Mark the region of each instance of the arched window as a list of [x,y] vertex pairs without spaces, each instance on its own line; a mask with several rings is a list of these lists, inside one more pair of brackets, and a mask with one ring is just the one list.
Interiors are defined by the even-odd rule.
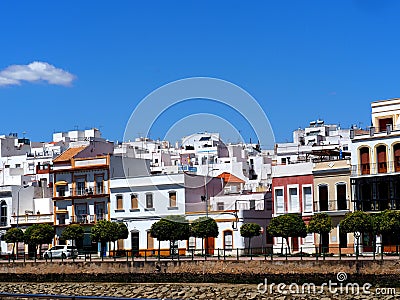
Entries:
[[386,173],[387,171],[386,147],[385,145],[381,145],[376,148],[377,154],[377,159],[378,173]]
[[362,175],[366,174],[370,174],[370,157],[369,152],[370,152],[368,147],[363,147],[359,150],[360,154],[361,169],[361,173]]
[[7,205],[6,201],[2,200],[0,204],[0,226],[7,226]]
[[394,159],[393,157],[394,162],[394,166],[395,172],[400,172],[400,143],[398,143],[393,146]]
[[338,183],[336,186],[337,207],[338,210],[344,210],[348,209],[347,206],[347,193],[346,184],[344,183]]

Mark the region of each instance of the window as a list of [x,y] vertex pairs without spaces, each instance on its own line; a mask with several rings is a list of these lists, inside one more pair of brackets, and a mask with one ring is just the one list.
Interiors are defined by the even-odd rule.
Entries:
[[78,195],[84,195],[85,193],[85,183],[84,181],[80,181],[75,184],[77,184],[77,188],[76,193]]
[[256,206],[255,204],[255,200],[249,200],[250,210],[255,210]]
[[80,204],[75,204],[75,210],[76,218],[76,222],[81,223],[87,223],[87,205],[84,203],[78,203]]
[[233,235],[232,231],[228,230],[229,231],[224,231],[224,249],[227,250],[232,250],[233,246]]
[[117,195],[116,198],[116,209],[119,210],[123,210],[123,196],[121,195]]
[[149,193],[147,194],[146,195],[146,208],[153,208],[153,194]]
[[138,209],[138,199],[137,194],[131,194],[131,209]]
[[370,164],[369,149],[368,147],[364,147],[359,150],[360,154],[360,158],[361,164],[360,169],[361,167],[361,175],[370,174]]
[[170,254],[173,255],[178,255],[179,251],[178,245],[178,241],[170,241]]
[[169,192],[169,206],[171,207],[175,207],[177,206],[176,197],[176,192]]
[[305,212],[312,212],[313,208],[313,204],[312,193],[311,187],[307,186],[309,187],[303,187],[304,209]]
[[347,209],[346,184],[338,184],[336,185],[337,203],[337,209],[340,210],[345,210]]
[[97,202],[99,203],[95,203],[95,213],[96,221],[104,220],[105,218],[105,203],[103,202]]
[[379,119],[379,129],[378,127],[379,132],[386,132],[387,130],[387,126],[390,125],[393,127],[393,120],[390,116],[390,118],[387,118]]
[[15,168],[21,168],[21,164],[17,164],[16,163]]
[[282,165],[286,165],[286,158],[281,158],[281,163]]
[[224,202],[217,202],[217,210],[219,211],[223,211],[224,209]]
[[2,200],[0,206],[0,226],[7,226],[7,206],[6,201]]
[[398,143],[393,146],[394,160],[394,164],[395,172],[400,172],[400,143]]
[[58,224],[61,225],[65,225],[66,215],[64,214],[59,214],[58,217],[58,222],[59,220]]
[[60,197],[64,197],[65,195],[66,188],[63,186],[61,186],[57,188],[58,192],[58,196]]
[[119,239],[117,242],[117,249],[119,250],[123,250],[124,248],[124,239]]
[[284,202],[283,189],[275,189],[276,213],[284,213]]
[[319,211],[328,211],[328,186],[326,185],[320,185],[319,188]]
[[188,249],[191,250],[192,250],[196,249],[196,238],[194,237],[190,237],[188,241]]
[[377,154],[378,173],[386,173],[387,171],[387,166],[386,151],[386,147],[385,145],[381,145],[376,148]]
[[150,232],[148,230],[147,235],[147,249],[153,249],[154,247],[154,238],[152,237]]
[[309,233],[304,239],[304,243],[314,243],[314,235],[311,233]]
[[104,189],[103,178],[102,176],[96,176],[96,194],[102,194],[104,193]]
[[290,212],[299,212],[299,200],[297,188],[289,188],[289,202]]

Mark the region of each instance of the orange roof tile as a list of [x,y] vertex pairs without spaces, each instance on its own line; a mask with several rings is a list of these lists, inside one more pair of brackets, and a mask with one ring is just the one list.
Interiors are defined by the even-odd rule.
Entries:
[[70,148],[65,151],[53,160],[53,162],[57,163],[58,162],[65,162],[70,160],[86,148],[88,147],[86,146],[82,146],[80,147]]
[[227,172],[224,172],[217,176],[218,177],[223,179],[225,183],[246,183],[243,180]]

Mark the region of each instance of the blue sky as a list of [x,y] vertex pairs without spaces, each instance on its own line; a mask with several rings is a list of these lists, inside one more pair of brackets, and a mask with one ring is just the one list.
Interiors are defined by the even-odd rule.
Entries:
[[[271,122],[277,142],[290,140],[293,129],[306,126],[311,119],[322,118],[328,123],[340,123],[343,128],[357,123],[364,127],[370,124],[370,101],[400,96],[399,21],[400,3],[394,0],[322,1],[108,1],[14,1],[2,0],[0,4],[0,73],[13,65],[27,65],[35,61],[45,62],[74,76],[72,83],[29,80],[0,86],[1,115],[0,133],[27,132],[27,136],[36,141],[49,141],[53,132],[94,126],[101,129],[105,137],[114,140],[121,140],[128,120],[135,107],[147,94],[165,84],[179,79],[196,76],[206,76],[224,79],[240,86],[250,93],[260,104]],[[163,137],[172,123],[177,122],[189,114],[203,113],[202,108],[189,106],[169,110],[151,131],[153,138]],[[215,107],[222,118],[228,119],[240,130],[243,124],[235,115]],[[204,113],[214,110],[210,103]],[[252,133],[243,133],[246,140]],[[198,121],[192,131],[198,131]]]

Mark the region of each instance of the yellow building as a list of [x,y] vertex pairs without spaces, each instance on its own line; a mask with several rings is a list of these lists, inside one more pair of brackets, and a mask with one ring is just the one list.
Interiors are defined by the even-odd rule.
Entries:
[[324,212],[331,216],[334,227],[329,235],[322,235],[322,245],[320,245],[320,238],[318,233],[314,244],[324,248],[326,252],[333,253],[339,253],[339,247],[342,254],[354,253],[354,241],[353,234],[341,234],[339,228],[339,224],[347,212],[353,211],[353,206],[351,200],[351,187],[350,182],[351,164],[349,159],[329,159],[325,161],[314,162],[313,167],[314,185],[314,213]]

